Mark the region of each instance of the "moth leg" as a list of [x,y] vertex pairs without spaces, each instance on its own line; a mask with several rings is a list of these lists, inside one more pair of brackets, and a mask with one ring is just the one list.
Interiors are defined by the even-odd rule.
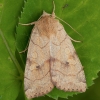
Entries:
[[30,37],[27,44],[25,49],[24,50],[19,52],[19,53],[23,53],[27,51],[28,49],[29,44],[31,36]]
[[[27,23],[28,24],[19,23],[20,25],[29,26],[27,25],[32,25],[36,24],[37,21],[33,21],[35,22]],[[41,17],[37,20],[41,19],[42,16],[39,16]]]
[[82,41],[72,39],[70,36],[68,36],[70,40],[74,41],[75,42],[80,42]]
[[19,52],[19,53],[23,53],[27,51],[28,50],[28,46],[30,41],[31,35],[30,37],[27,44],[25,49],[24,50]]
[[28,50],[28,46],[26,49],[25,47],[25,50],[19,52],[19,53],[23,53],[27,51]]
[[21,25],[25,25],[26,26],[30,25],[34,25],[36,22],[37,21],[25,24],[19,23]]

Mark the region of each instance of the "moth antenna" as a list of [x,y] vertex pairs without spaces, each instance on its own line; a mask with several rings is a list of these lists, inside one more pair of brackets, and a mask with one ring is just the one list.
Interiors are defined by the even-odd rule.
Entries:
[[71,29],[82,37],[82,35],[75,30],[72,26],[65,21],[60,18],[56,16],[56,18],[57,18],[69,26]]
[[55,11],[55,4],[53,0],[53,14]]
[[53,6],[52,17],[56,18],[55,17],[55,4],[53,0]]

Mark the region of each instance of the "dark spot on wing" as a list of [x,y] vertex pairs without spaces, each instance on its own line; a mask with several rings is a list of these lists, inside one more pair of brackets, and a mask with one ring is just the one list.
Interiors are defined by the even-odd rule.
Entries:
[[39,65],[35,67],[38,69],[41,67]]
[[66,61],[66,65],[68,66],[69,64],[70,63]]

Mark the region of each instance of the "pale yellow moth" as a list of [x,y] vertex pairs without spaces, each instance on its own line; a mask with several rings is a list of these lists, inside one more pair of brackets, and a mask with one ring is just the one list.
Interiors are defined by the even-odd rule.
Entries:
[[86,82],[82,64],[81,63],[79,59],[71,42],[71,39],[67,34],[59,20],[55,19],[56,15],[55,17],[54,9],[52,14],[49,14],[45,12],[44,11],[41,17],[40,17],[38,21],[27,24],[22,24],[25,25],[31,25],[35,24],[34,28],[32,30],[28,49],[26,65],[25,69],[24,84],[26,97],[30,99],[35,97],[42,96],[48,93],[56,86],[58,89],[66,91],[72,91],[85,92],[86,88]]

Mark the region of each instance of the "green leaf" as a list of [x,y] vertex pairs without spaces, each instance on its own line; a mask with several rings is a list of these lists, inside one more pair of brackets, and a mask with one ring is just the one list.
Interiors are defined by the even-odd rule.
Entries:
[[[23,4],[23,0],[16,0],[18,1],[10,0],[0,0],[0,99],[3,100],[15,100],[17,97],[20,90],[21,85],[22,83],[21,81],[23,77],[23,71],[20,66],[17,60],[16,61],[15,52],[15,33],[16,25],[18,21],[18,17],[20,14],[20,10],[23,8],[21,8]],[[16,4],[20,3],[19,4],[19,5]]]
[[[72,0],[63,0],[59,1],[57,0],[53,0],[55,1],[56,9],[55,14],[56,12],[56,16],[60,17],[62,19],[67,22],[83,36],[81,37],[74,32],[70,27],[65,24],[61,22],[64,26],[67,33],[73,38],[77,40],[81,40],[83,42],[79,43],[73,43],[77,53],[79,57],[84,68],[88,88],[93,84],[93,80],[97,78],[97,74],[100,70],[100,56],[98,55],[100,50],[100,45],[99,47],[100,39],[100,33],[99,35],[100,29],[100,24],[99,26],[100,21],[99,19],[100,13],[98,13],[100,9],[100,1],[98,0],[77,0],[78,1]],[[52,12],[53,7],[52,0],[32,0],[28,0],[25,4],[25,6],[23,10],[23,12],[20,19],[19,20],[20,23],[29,23],[38,20],[38,19],[42,14],[43,10],[44,10],[49,13],[53,13]],[[24,50],[26,47],[31,33],[32,27],[33,26],[24,26],[18,25],[17,30],[17,37],[16,41],[17,49],[20,51]],[[59,97],[66,98],[68,98],[68,96],[72,96],[75,94],[77,94],[77,92],[65,92],[54,88],[54,90],[48,94],[47,94],[48,96],[53,98],[56,99]],[[22,54],[21,53],[21,57],[24,63],[25,63],[26,55],[26,53]],[[67,3],[68,5],[68,7],[63,8]]]

